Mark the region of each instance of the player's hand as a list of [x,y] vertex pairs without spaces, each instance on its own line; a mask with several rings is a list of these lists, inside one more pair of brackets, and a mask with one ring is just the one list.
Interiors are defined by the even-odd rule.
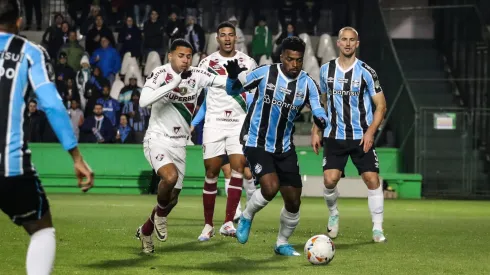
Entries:
[[191,125],[190,130],[191,134],[195,129],[195,127]]
[[322,140],[321,136],[317,133],[312,133],[311,140],[311,144],[316,155],[317,154],[318,156],[321,146],[322,148]]
[[241,72],[247,70],[246,68],[242,68],[240,67],[237,59],[235,59],[227,62],[224,66],[227,71],[228,75],[228,78],[232,79],[236,79]]
[[366,153],[370,150],[374,142],[374,133],[373,135],[370,131],[366,131],[366,132],[363,136],[359,145],[363,145],[363,151]]
[[192,73],[190,70],[186,70],[182,72],[181,75],[180,74],[182,80],[191,77]]
[[94,181],[94,174],[92,170],[88,164],[82,159],[81,160],[75,161],[74,166],[76,176],[78,180],[78,186],[83,192],[87,192],[89,189],[93,187]]

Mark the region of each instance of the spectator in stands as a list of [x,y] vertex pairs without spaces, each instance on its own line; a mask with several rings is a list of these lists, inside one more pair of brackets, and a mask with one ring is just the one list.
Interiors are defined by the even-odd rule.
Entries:
[[247,47],[246,44],[246,40],[245,36],[243,32],[239,27],[237,18],[234,15],[227,20],[235,26],[236,40],[235,46],[236,50],[243,52],[246,54],[248,53]]
[[128,125],[128,119],[126,115],[122,114],[120,117],[120,122],[116,135],[115,140],[116,138],[116,143],[135,143],[134,131],[131,126]]
[[63,34],[61,28],[64,18],[61,14],[58,13],[54,15],[54,24],[47,28],[42,38],[42,43],[51,57],[56,57],[59,51],[63,44]]
[[170,45],[175,39],[182,38],[183,38],[185,33],[186,33],[185,28],[180,20],[178,20],[176,12],[172,12],[169,16],[169,20],[168,20],[166,28],[166,32],[170,40],[169,43]]
[[80,129],[80,142],[91,143],[112,143],[115,138],[114,128],[109,119],[103,115],[103,106],[100,104],[96,104],[93,110],[93,115],[88,116],[84,121]]
[[259,0],[246,0],[248,1],[243,1],[244,6],[241,10],[242,14],[240,18],[240,24],[239,24],[242,28],[246,28],[246,23],[250,10],[252,10],[253,14],[253,24],[257,24],[258,21],[261,15],[260,14],[260,8],[263,7],[263,1]]
[[196,18],[193,16],[188,16],[186,25],[187,24],[186,28],[185,39],[190,42],[194,49],[194,53],[197,54],[201,55],[204,50],[205,46],[205,33],[201,26],[200,25],[196,23]]
[[284,30],[276,41],[275,43],[277,46],[276,50],[273,55],[273,61],[275,62],[279,62],[279,58],[282,51],[282,47],[281,46],[282,42],[285,38],[293,36],[297,36],[299,35],[296,31],[296,29],[293,24],[287,24],[286,28]]
[[103,88],[102,97],[97,100],[96,104],[99,104],[103,106],[103,110],[104,114],[109,120],[113,126],[117,127],[118,125],[117,116],[118,118],[121,110],[119,102],[115,99],[111,97],[110,96],[110,86],[108,85],[104,85]]
[[306,0],[302,5],[302,7],[300,11],[305,30],[305,32],[309,34],[310,35],[316,35],[317,25],[320,18],[320,14],[322,2],[321,0]]
[[76,136],[77,140],[79,140],[79,134],[80,130],[79,127],[83,125],[84,120],[84,116],[83,112],[79,107],[79,103],[77,100],[73,99],[70,104],[70,108],[68,112],[71,120],[72,126]]
[[279,22],[280,22],[283,33],[284,32],[289,24],[296,25],[297,21],[297,9],[298,7],[295,1],[291,0],[276,0],[276,6],[280,7],[278,11]]
[[26,24],[25,31],[29,30],[32,26],[32,17],[33,13],[32,12],[34,8],[35,10],[36,23],[37,31],[41,31],[42,29],[42,24],[41,26],[42,20],[42,15],[41,0],[24,0],[25,10],[26,20]]
[[[70,17],[74,22],[75,26],[73,27],[78,28],[80,28],[80,33],[85,36],[89,28],[83,29],[83,26],[82,28],[84,22],[87,18],[89,14],[90,10],[90,3],[89,1],[77,0],[65,0],[66,3],[68,7],[68,13]],[[80,16],[77,15],[80,13]]]
[[143,53],[145,60],[149,52],[153,51],[157,51],[161,56],[163,53],[163,49],[164,27],[163,22],[159,19],[159,15],[156,10],[152,10],[150,17],[150,20],[147,21],[144,26],[143,37],[144,42],[143,45]]
[[99,67],[95,67],[89,80],[85,86],[85,91],[84,96],[87,100],[86,106],[84,111],[86,117],[92,114],[97,100],[102,96],[103,86],[110,85],[108,80],[103,77],[101,71]]
[[[142,29],[144,24],[148,19],[151,11],[151,7],[150,2],[149,0],[132,0],[133,2],[134,15],[135,23],[137,27]],[[141,8],[144,8],[144,15],[142,19],[141,18]]]
[[83,35],[88,35],[88,32],[95,27],[96,20],[97,16],[101,15],[99,6],[93,6],[88,5],[90,12],[88,15],[88,17],[86,16],[80,28],[80,33]]
[[[66,81],[66,90],[64,102],[68,110],[69,108],[70,110],[72,101],[75,100],[78,102],[80,102],[81,96],[79,92],[78,88],[75,84],[75,83],[74,79],[70,78],[69,77]],[[78,106],[81,104],[77,104]]]
[[130,3],[126,0],[112,0],[110,4],[111,4],[112,14],[112,21],[116,23],[114,24],[117,26],[123,25],[121,23],[127,13],[130,9]]
[[136,25],[135,27],[133,19],[130,15],[126,19],[126,24],[122,28],[118,36],[118,42],[121,46],[120,53],[123,57],[126,52],[130,52],[132,57],[136,57],[138,60],[141,56],[141,46],[142,34],[140,29]]
[[78,41],[77,38],[77,34],[75,30],[71,30],[70,32],[69,30],[69,40],[61,49],[61,51],[66,53],[67,57],[67,62],[68,66],[72,68],[75,72],[76,71],[80,70],[80,61],[83,56],[85,52],[85,51],[82,46],[80,46]]
[[54,67],[56,80],[55,81],[56,87],[57,87],[61,97],[64,98],[65,96],[66,88],[65,81],[69,78],[73,78],[75,77],[75,73],[71,67],[67,65],[67,54],[64,52],[60,52],[58,60],[58,64]]
[[37,101],[33,99],[29,101],[28,110],[27,123],[28,127],[27,138],[29,142],[42,142],[42,139],[44,131],[45,125],[47,122],[45,114],[41,111],[37,109]]
[[98,66],[102,72],[102,76],[108,80],[111,86],[115,79],[115,75],[121,70],[121,58],[119,54],[115,48],[110,44],[110,39],[102,35],[101,42],[101,47],[94,51],[90,59],[91,66]]
[[121,89],[118,99],[119,103],[124,107],[127,103],[131,102],[132,96],[134,92],[139,93],[141,93],[141,88],[137,86],[137,78],[132,76],[129,80],[129,85],[126,86]]
[[106,25],[105,27],[104,21],[101,15],[96,16],[95,24],[92,29],[88,31],[86,39],[86,44],[85,48],[89,55],[92,55],[94,51],[100,47],[101,43],[102,37],[106,37],[109,41],[111,45],[116,45],[113,33]]
[[258,24],[255,28],[252,43],[252,56],[259,65],[260,59],[263,54],[268,58],[271,56],[273,47],[272,42],[272,34],[267,25],[265,17],[261,16],[259,20]]
[[67,21],[63,21],[61,27],[62,35],[63,45],[67,43],[68,43],[69,39],[69,34],[70,26],[68,22]]
[[135,140],[137,143],[141,143],[144,137],[147,127],[150,115],[149,109],[140,107],[139,102],[140,96],[140,92],[133,92],[132,97],[131,95],[132,100],[124,106],[122,113],[127,115],[129,118],[129,122],[130,126],[134,129],[135,133]]
[[76,82],[78,90],[80,94],[80,106],[82,110],[85,110],[86,102],[86,100],[85,95],[87,82],[88,82],[92,75],[91,66],[90,68],[89,58],[85,55],[83,55],[80,61],[80,70],[77,72],[76,77]]

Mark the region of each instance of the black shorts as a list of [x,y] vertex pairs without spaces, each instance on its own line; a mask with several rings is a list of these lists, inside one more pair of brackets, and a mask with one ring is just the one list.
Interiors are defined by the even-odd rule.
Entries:
[[220,156],[222,160],[222,164],[221,165],[223,166],[229,164],[230,164],[229,158],[227,154],[224,154]]
[[379,173],[379,164],[375,149],[373,146],[366,154],[363,150],[363,145],[359,145],[362,140],[339,140],[331,138],[324,138],[324,142],[323,147],[324,147],[323,162],[323,170],[334,169],[342,171],[344,177],[344,170],[349,156],[350,156],[360,175],[365,172],[374,172]]
[[291,186],[299,188],[302,188],[302,184],[296,151],[292,149],[284,153],[273,153],[267,152],[264,148],[246,147],[244,151],[247,160],[252,173],[257,183],[259,183],[261,176],[271,173],[276,173],[279,179],[280,186]]
[[45,193],[40,181],[37,176],[31,175],[33,176],[21,175],[23,176],[7,177],[0,176],[0,209],[10,217],[15,224],[21,225],[25,222],[39,220],[49,209],[49,204]]

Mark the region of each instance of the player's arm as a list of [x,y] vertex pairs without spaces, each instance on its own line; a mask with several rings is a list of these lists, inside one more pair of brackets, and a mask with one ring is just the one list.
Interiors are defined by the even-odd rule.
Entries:
[[139,103],[141,107],[146,107],[156,102],[161,99],[164,99],[166,95],[167,95],[180,84],[181,80],[181,76],[176,74],[172,74],[172,79],[167,83],[164,81],[169,78],[167,78],[167,73],[161,68],[156,68],[150,75],[146,80],[145,84],[141,92],[140,99]]
[[327,115],[324,108],[323,104],[321,102],[321,98],[319,92],[318,86],[313,79],[309,78],[308,81],[308,96],[310,108],[311,108],[314,119],[315,124],[322,130],[326,128],[327,119]]
[[194,118],[191,123],[191,126],[194,127],[198,125],[204,120],[206,112],[206,99],[204,99],[204,100],[200,107],[198,112]]
[[384,94],[380,85],[378,77],[376,73],[373,69],[369,68],[371,70],[365,69],[366,81],[367,83],[366,88],[368,92],[371,97],[373,102],[376,107],[374,114],[373,120],[367,131],[374,135],[384,119],[387,107],[386,106],[386,102]]
[[[29,66],[28,72],[29,76],[30,84],[35,93],[39,104],[45,113],[50,124],[57,137],[64,149],[68,151],[74,162],[75,170],[78,180],[78,184],[84,192],[88,191],[93,185],[93,172],[83,159],[78,147],[78,143],[73,130],[69,116],[56,88],[52,81],[54,78],[54,71],[47,54],[37,46],[29,44],[26,47],[26,55],[28,56]],[[83,181],[84,177],[87,180]]]
[[258,87],[258,86],[266,74],[270,66],[264,66],[257,68],[249,73],[245,73],[246,68],[240,68],[237,60],[233,60],[228,62],[225,66],[227,70],[228,74],[228,78],[226,84],[226,90],[229,95],[236,95],[241,93],[244,91],[248,91]]

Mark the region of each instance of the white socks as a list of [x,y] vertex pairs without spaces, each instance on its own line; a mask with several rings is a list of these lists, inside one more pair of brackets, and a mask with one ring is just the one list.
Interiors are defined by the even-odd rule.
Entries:
[[255,182],[254,178],[252,178],[249,180],[248,180],[244,178],[243,181],[243,188],[245,189],[246,193],[247,202],[249,201],[256,189]]
[[51,274],[55,258],[56,244],[55,233],[55,229],[51,227],[40,230],[36,232],[31,236],[27,254],[26,262],[27,274],[30,275],[47,275]]
[[373,190],[368,190],[368,204],[370,212],[371,212],[373,225],[373,230],[378,230],[382,231],[383,230],[382,226],[383,220],[384,206],[384,202],[383,189],[381,183],[380,185],[377,189]]
[[247,219],[252,220],[255,214],[263,208],[270,202],[266,200],[261,193],[261,189],[257,189],[253,194],[249,201],[247,203],[246,209],[244,210],[242,215]]
[[336,187],[332,189],[327,189],[325,186],[324,188],[324,193],[323,195],[328,208],[330,212],[330,216],[334,216],[339,215],[339,212],[337,208],[337,199],[339,195],[337,188],[338,187]]
[[276,244],[278,246],[286,244],[288,244],[288,240],[289,238],[293,233],[299,222],[300,216],[300,212],[295,213],[291,213],[289,212],[283,207],[281,211],[280,218],[280,224],[278,236]]

